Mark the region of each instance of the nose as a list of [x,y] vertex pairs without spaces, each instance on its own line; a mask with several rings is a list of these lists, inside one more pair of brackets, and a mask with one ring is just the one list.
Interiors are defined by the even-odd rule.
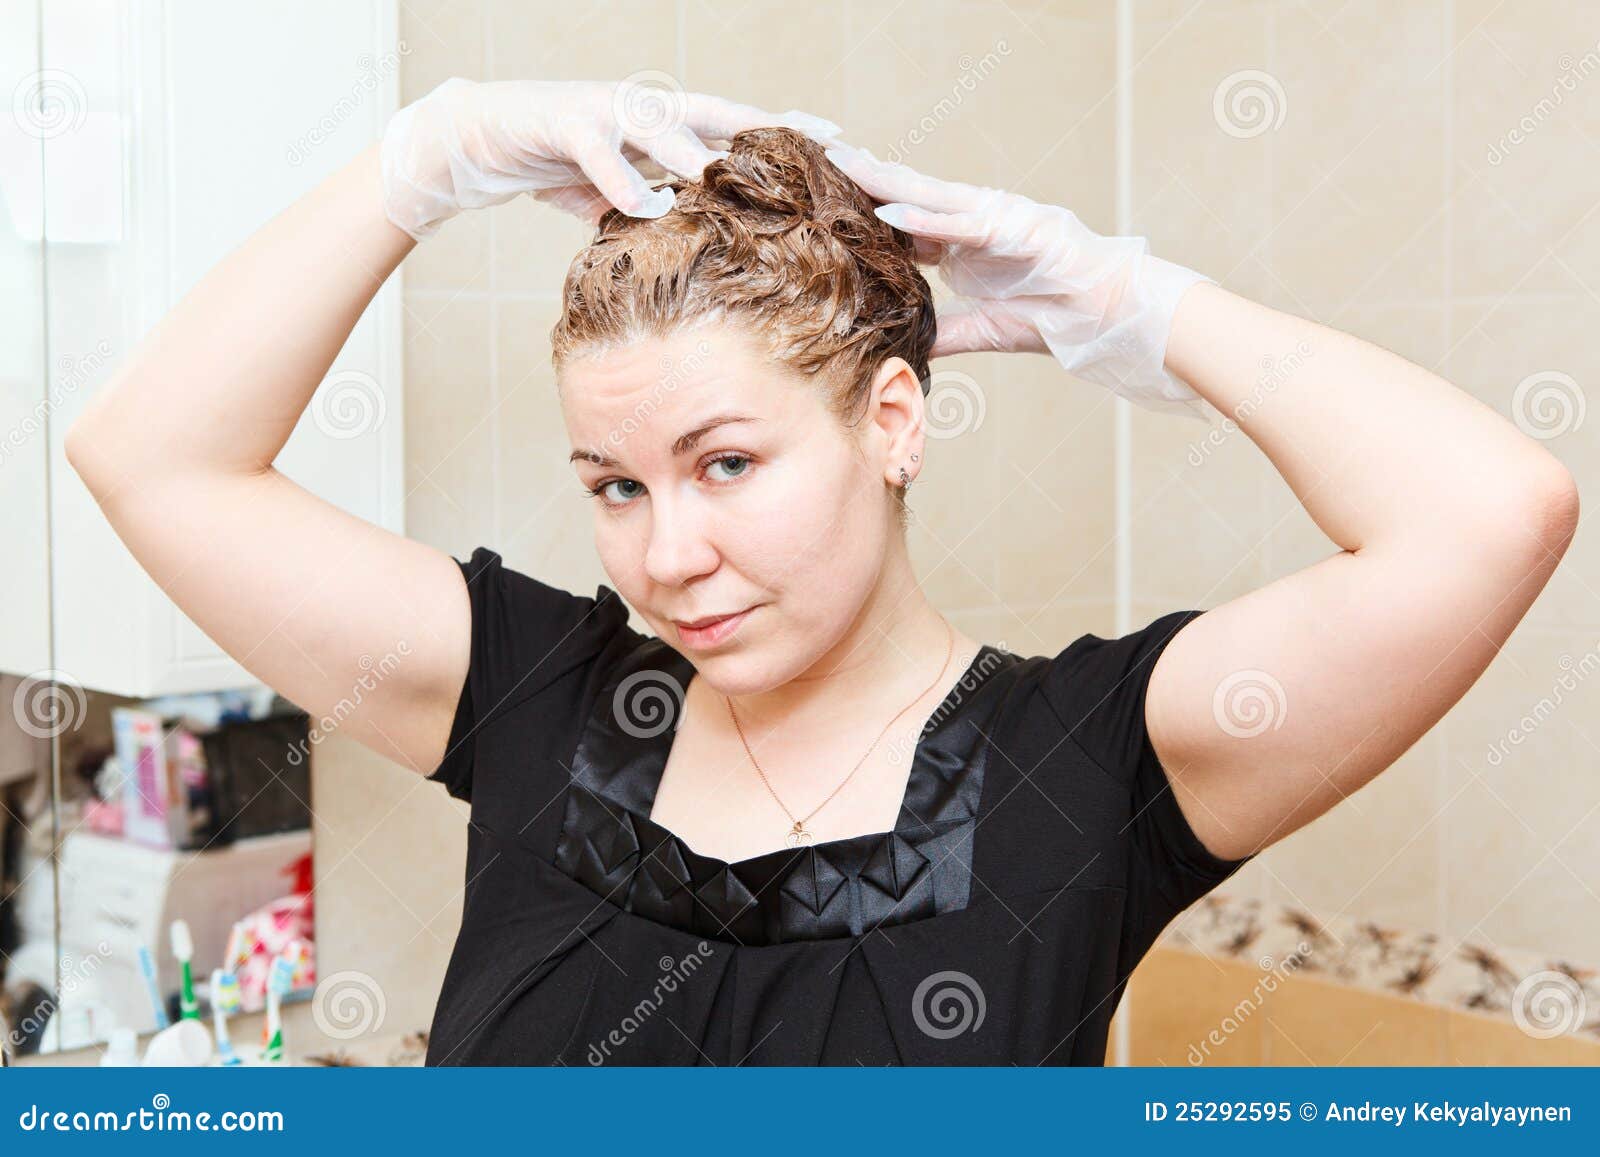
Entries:
[[720,555],[706,532],[704,507],[699,503],[670,496],[664,500],[652,491],[644,568],[651,581],[664,586],[682,586],[715,570]]

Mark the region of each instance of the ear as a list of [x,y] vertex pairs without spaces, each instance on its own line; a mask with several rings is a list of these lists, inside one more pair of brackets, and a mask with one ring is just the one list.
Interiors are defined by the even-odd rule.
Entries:
[[901,485],[900,471],[904,469],[908,478],[915,480],[923,464],[925,433],[925,399],[917,376],[905,360],[897,356],[886,359],[875,372],[870,391],[871,413],[874,439],[878,444],[885,482],[893,488]]

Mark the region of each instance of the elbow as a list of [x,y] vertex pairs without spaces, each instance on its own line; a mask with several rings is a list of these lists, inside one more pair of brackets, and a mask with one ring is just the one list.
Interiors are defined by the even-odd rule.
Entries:
[[86,481],[92,455],[92,439],[85,425],[86,414],[80,414],[68,428],[63,437],[62,446],[64,455],[68,463],[79,476]]
[[81,474],[86,451],[82,420],[81,416],[68,427],[63,439],[63,453],[69,464]]
[[1507,536],[1531,550],[1536,565],[1554,566],[1566,552],[1575,534],[1580,518],[1580,503],[1577,485],[1571,471],[1552,455],[1545,455],[1543,461],[1509,509],[1512,513],[1512,524]]
[[1548,477],[1537,490],[1531,506],[1536,537],[1545,548],[1559,558],[1566,552],[1576,532],[1580,519],[1580,504],[1578,488],[1570,470],[1552,457]]
[[102,437],[97,431],[92,401],[90,407],[76,417],[63,436],[62,446],[64,458],[98,502],[101,486],[98,479],[107,472],[107,454]]

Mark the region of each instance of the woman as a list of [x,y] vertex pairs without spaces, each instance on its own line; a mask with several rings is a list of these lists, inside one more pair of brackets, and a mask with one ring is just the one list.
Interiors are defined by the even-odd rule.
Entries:
[[[1438,720],[1482,672],[1560,560],[1578,517],[1572,478],[1543,448],[1447,382],[1359,339],[1256,305],[1146,253],[1142,240],[1095,236],[1065,209],[919,175],[772,125],[827,129],[694,95],[663,133],[635,132],[610,86],[449,82],[396,116],[382,143],[267,225],[183,300],[70,430],[68,456],[138,560],[198,624],[258,677],[316,715],[345,695],[360,657],[409,643],[408,656],[343,729],[472,804],[464,917],[430,1035],[429,1064],[1098,1063],[1125,979],[1170,919],[1252,857],[1374,778]],[[924,599],[906,558],[904,496],[924,462],[927,359],[970,349],[1048,352],[1078,375],[1159,410],[1208,404],[1229,415],[1281,472],[1340,552],[1212,610],[1177,610],[1120,639],[1084,635],[1054,656],[1021,657],[966,637]],[[508,569],[485,547],[465,562],[365,524],[296,488],[270,465],[364,306],[412,246],[455,212],[531,192],[600,226],[570,270],[552,343],[575,471],[594,499],[596,544],[613,587],[582,598]],[[1240,680],[1274,693],[1271,727],[1243,726],[1227,710]],[[916,261],[935,262],[957,295],[938,320]],[[1269,398],[1253,397],[1261,364],[1292,366]],[[653,191],[633,163],[649,158],[679,178]],[[632,630],[624,599],[655,634]]]

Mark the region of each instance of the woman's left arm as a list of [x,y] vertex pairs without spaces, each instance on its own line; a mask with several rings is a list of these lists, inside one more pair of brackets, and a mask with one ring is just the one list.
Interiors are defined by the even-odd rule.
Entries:
[[[1145,700],[1150,740],[1196,833],[1214,854],[1232,859],[1254,852],[1300,828],[1370,781],[1423,736],[1475,683],[1544,586],[1569,544],[1578,520],[1578,497],[1571,474],[1547,449],[1473,397],[1423,368],[1359,338],[1249,301],[1208,282],[1184,292],[1173,316],[1164,362],[1260,447],[1340,552],[1208,611],[1180,629],[1156,661]],[[1260,388],[1262,365],[1279,367],[1270,393]]]
[[[936,265],[955,296],[941,305],[933,355],[987,350],[1050,353],[1070,372],[1151,409],[1196,411],[1203,396],[1263,450],[1340,552],[1189,620],[1165,645],[1146,684],[1145,719],[1151,744],[1195,833],[1215,855],[1232,860],[1260,850],[1319,816],[1393,763],[1458,701],[1487,666],[1545,584],[1570,542],[1579,516],[1573,478],[1555,457],[1488,407],[1424,369],[1356,337],[1241,299],[1196,273],[1153,256],[1142,238],[1097,235],[1068,210],[997,189],[938,179],[837,142],[826,155],[882,204],[877,215],[911,235],[919,261]],[[1262,390],[1262,365],[1274,367],[1274,389]]]

